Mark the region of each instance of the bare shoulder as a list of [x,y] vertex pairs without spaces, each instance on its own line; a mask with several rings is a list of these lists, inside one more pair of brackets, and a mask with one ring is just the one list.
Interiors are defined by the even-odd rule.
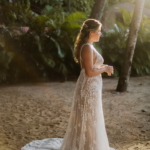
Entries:
[[89,45],[83,45],[81,53],[81,55],[84,54],[82,55],[87,55],[92,54],[92,50],[93,51],[91,46]]

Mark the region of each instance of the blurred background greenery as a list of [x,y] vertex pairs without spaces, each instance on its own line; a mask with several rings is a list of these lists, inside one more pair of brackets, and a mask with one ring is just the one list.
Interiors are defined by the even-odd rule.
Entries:
[[[67,0],[0,0],[0,15],[1,13],[0,22],[0,82],[4,82],[13,83],[23,81],[48,81],[51,79],[60,79],[67,80],[73,76],[77,77],[80,72],[80,68],[78,64],[76,64],[73,58],[74,43],[77,35],[84,20],[85,20],[89,17],[95,0],[73,0],[75,1]],[[102,55],[105,61],[105,64],[113,65],[115,70],[114,77],[119,76],[120,70],[124,55],[131,21],[133,12],[128,13],[125,9],[121,8],[120,9],[123,19],[117,19],[113,26],[113,29],[107,31],[103,29],[102,31],[102,35],[99,42],[94,45]],[[138,76],[150,74],[150,19],[145,15],[143,15],[139,32],[132,65],[131,76]],[[125,0],[107,0],[105,7],[103,17],[108,7],[121,2],[128,2]],[[129,2],[134,4],[135,0],[127,0]],[[149,2],[145,7],[150,8]],[[101,21],[103,24],[104,16]],[[107,74],[103,74],[104,77]]]

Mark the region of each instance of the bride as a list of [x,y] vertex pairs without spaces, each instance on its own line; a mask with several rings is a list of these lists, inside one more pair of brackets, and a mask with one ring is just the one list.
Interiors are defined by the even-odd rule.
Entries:
[[80,64],[81,69],[80,74],[77,81],[76,86],[74,93],[71,112],[67,129],[64,138],[48,138],[41,140],[36,140],[29,143],[20,149],[23,150],[115,150],[109,146],[105,125],[102,102],[102,78],[101,74],[104,72],[107,72],[109,76],[113,73],[113,66],[103,65],[104,60],[102,56],[98,52],[93,45],[93,42],[98,42],[101,35],[101,30],[102,24],[98,20],[92,19],[87,19],[83,24],[79,33],[76,40],[74,48],[74,58],[76,62]]

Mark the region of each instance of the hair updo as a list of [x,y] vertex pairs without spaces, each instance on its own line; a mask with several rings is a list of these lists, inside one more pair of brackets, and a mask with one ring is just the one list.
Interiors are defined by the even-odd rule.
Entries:
[[87,19],[87,20],[83,22],[82,26],[78,35],[75,42],[74,47],[74,58],[75,62],[79,63],[80,58],[79,60],[79,58],[81,46],[86,43],[87,43],[88,39],[89,39],[89,35],[90,31],[94,31],[95,32],[98,28],[102,26],[102,25],[99,20],[93,19]]

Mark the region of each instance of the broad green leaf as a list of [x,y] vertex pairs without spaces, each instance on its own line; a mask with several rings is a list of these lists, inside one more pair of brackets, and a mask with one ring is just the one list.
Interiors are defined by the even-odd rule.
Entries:
[[59,57],[63,58],[65,55],[61,50],[61,49],[58,42],[52,37],[50,39],[53,41],[58,51],[58,53]]
[[55,65],[55,63],[53,59],[49,57],[47,57],[43,54],[42,53],[42,57],[45,62],[46,63],[51,67],[53,68]]

